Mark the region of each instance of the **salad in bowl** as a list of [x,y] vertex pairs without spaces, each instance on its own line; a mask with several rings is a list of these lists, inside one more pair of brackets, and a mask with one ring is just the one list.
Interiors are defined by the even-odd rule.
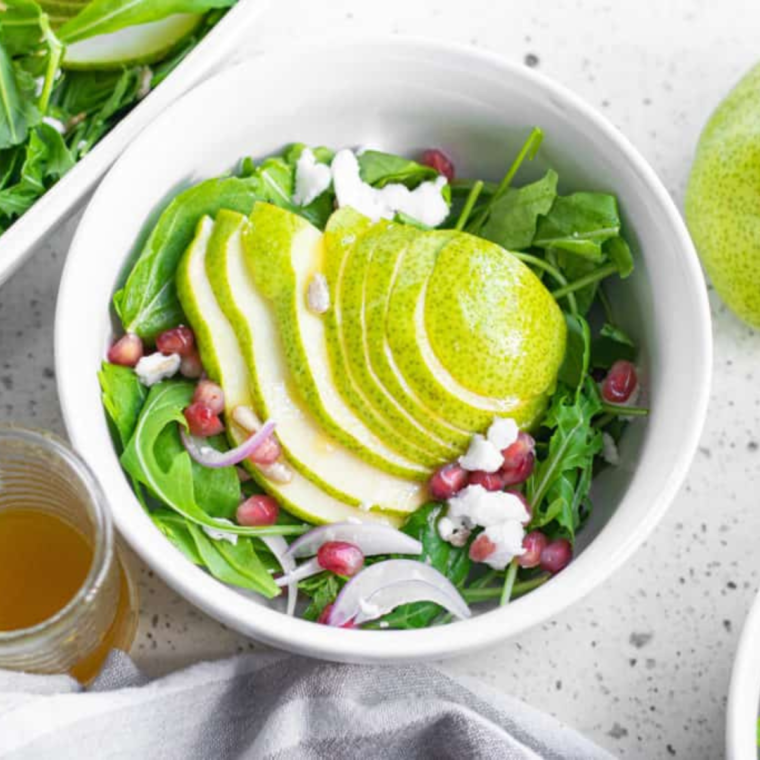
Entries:
[[618,444],[629,424],[646,424],[635,342],[616,322],[607,284],[631,275],[634,261],[615,196],[592,187],[560,192],[557,173],[551,166],[534,182],[516,184],[517,170],[536,156],[544,134],[534,127],[499,183],[459,176],[451,159],[435,147],[414,155],[293,143],[262,160],[242,159],[233,173],[198,182],[176,195],[159,215],[112,300],[119,327],[98,376],[121,465],[150,520],[187,559],[223,583],[281,603],[284,612],[333,627],[399,629],[428,627],[470,617],[475,608],[506,604],[546,583],[572,561],[575,543],[593,509],[592,484],[602,470],[619,465]]

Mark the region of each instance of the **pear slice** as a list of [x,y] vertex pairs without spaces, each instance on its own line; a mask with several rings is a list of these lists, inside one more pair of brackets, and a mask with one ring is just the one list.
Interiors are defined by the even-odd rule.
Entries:
[[293,384],[327,435],[382,471],[408,479],[425,480],[430,474],[429,464],[420,458],[413,460],[400,453],[401,446],[393,447],[374,433],[354,412],[337,389],[335,379],[341,377],[342,367],[332,367],[326,319],[335,304],[332,298],[326,315],[315,313],[308,305],[307,291],[315,275],[326,272],[323,257],[323,235],[301,216],[261,201],[255,205],[250,218],[251,224],[245,236],[246,264],[259,291],[271,302]]
[[344,279],[350,275],[348,271],[354,248],[365,232],[373,237],[378,235],[382,236],[390,224],[384,219],[372,226],[369,219],[350,207],[344,207],[332,214],[325,227],[324,240],[324,273],[330,294],[331,307],[323,318],[330,364],[333,370],[333,381],[345,401],[359,418],[382,440],[405,456],[428,467],[434,467],[449,458],[451,453],[444,445],[414,429],[409,430],[408,419],[403,415],[394,415],[394,407],[377,408],[370,399],[371,389],[365,387],[349,361],[343,328],[345,320],[342,311],[342,300],[341,295]]
[[[460,245],[464,237],[489,245],[495,245],[465,234],[448,231],[432,231],[415,241],[400,261],[392,287],[386,319],[386,336],[396,365],[408,384],[426,405],[439,410],[440,415],[463,430],[484,431],[496,416],[511,416],[523,427],[531,426],[543,407],[544,396],[527,395],[519,388],[512,394],[491,397],[476,393],[457,381],[431,347],[426,333],[425,308],[426,291],[440,254],[450,244],[465,257],[478,257],[478,246]],[[468,304],[478,316],[473,325],[486,332],[492,329],[490,319],[501,323],[489,309],[481,308],[480,294],[472,282],[461,280],[457,297],[464,305]],[[455,351],[461,347],[460,341],[469,337],[459,332],[447,358],[456,364]],[[559,343],[560,356],[564,355],[565,335],[563,319],[561,330],[555,336]],[[510,254],[496,246],[505,258]],[[482,361],[484,357],[475,357],[476,364]],[[498,267],[499,260],[490,263]],[[445,305],[438,305],[443,312]]]
[[428,340],[433,353],[458,383],[473,392],[486,397],[528,399],[545,395],[553,389],[565,352],[566,322],[555,300],[537,277],[525,264],[496,244],[466,233],[455,236],[439,253],[424,293],[424,327],[419,333]]
[[[385,266],[393,267],[394,258],[409,247],[412,241],[424,233],[414,227],[398,224],[377,224],[357,240],[348,256],[340,284],[338,300],[340,305],[342,338],[347,362],[358,384],[372,404],[392,426],[411,441],[441,455],[441,464],[456,458],[469,443],[470,434],[453,428],[438,420],[435,414],[419,405],[409,394],[394,386],[397,396],[384,386],[372,367],[369,352],[368,331],[374,327],[384,339],[384,309],[376,318],[376,322],[367,319],[366,305],[369,287],[380,279],[387,285],[391,280],[389,276],[381,277],[385,272],[374,272],[374,277],[370,278],[371,265],[377,258],[381,260],[380,270]],[[381,291],[374,296],[387,302],[387,291]]]
[[203,14],[186,13],[172,15],[157,21],[132,26],[110,33],[87,38],[70,44],[66,47],[62,64],[64,68],[82,70],[99,69],[117,69],[127,65],[148,64],[162,59],[185,38],[195,31],[203,20]]
[[[230,411],[241,404],[255,408],[248,370],[234,330],[219,306],[206,273],[206,256],[215,226],[211,218],[205,215],[199,222],[196,235],[180,262],[176,276],[177,292],[184,311],[195,333],[204,366],[209,376],[223,387],[228,420]],[[310,522],[325,523],[351,519],[397,524],[402,520],[395,514],[360,510],[328,494],[298,472],[293,472],[291,480],[286,483],[275,482],[264,477],[258,469],[250,468],[251,473],[265,490],[277,498],[288,511]],[[245,436],[235,425],[228,425],[228,434],[233,445],[241,443]]]
[[288,367],[271,304],[260,293],[247,269],[242,235],[248,224],[247,218],[237,213],[223,210],[218,215],[206,258],[206,273],[218,303],[235,332],[250,378],[255,407],[260,417],[275,420],[278,439],[290,464],[303,475],[332,496],[357,507],[405,513],[413,511],[426,499],[425,487],[419,483],[385,473],[329,438],[302,401],[291,391]]

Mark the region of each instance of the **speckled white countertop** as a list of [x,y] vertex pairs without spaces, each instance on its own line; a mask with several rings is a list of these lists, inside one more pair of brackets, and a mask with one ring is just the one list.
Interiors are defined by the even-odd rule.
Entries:
[[[540,628],[476,656],[447,662],[447,670],[473,675],[560,717],[621,757],[711,759],[723,756],[724,712],[731,663],[741,625],[758,583],[757,538],[760,534],[760,389],[755,374],[760,366],[760,336],[738,323],[711,293],[716,343],[713,394],[701,447],[685,485],[664,522],[631,562],[581,603]],[[250,36],[250,53],[297,44],[298,36],[331,33],[398,33],[430,36],[484,47],[557,78],[606,113],[648,158],[680,205],[697,134],[717,101],[760,55],[757,38],[760,8],[754,0],[645,0],[641,2],[571,0],[427,0],[341,1],[322,2],[277,2]],[[53,316],[60,271],[77,219],[73,217],[0,292],[0,420],[31,424],[63,432],[53,373]],[[165,672],[192,661],[222,656],[256,646],[191,608],[143,567],[139,576],[142,599],[141,624],[133,654],[148,673]]]

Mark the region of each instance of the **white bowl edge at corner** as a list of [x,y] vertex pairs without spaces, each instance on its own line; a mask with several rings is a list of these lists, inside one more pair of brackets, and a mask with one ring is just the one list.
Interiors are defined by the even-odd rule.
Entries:
[[757,726],[760,713],[760,593],[758,593],[746,618],[742,630],[731,673],[726,716],[726,755],[728,760],[757,760],[758,756]]
[[[602,116],[571,93],[542,76],[490,54],[455,45],[400,38],[332,40],[299,47],[299,67],[289,66],[290,51],[269,54],[216,76],[180,99],[133,143],[109,173],[91,201],[73,241],[59,293],[56,330],[56,366],[61,404],[70,438],[106,486],[118,528],[136,551],[176,590],[211,615],[238,630],[268,644],[324,659],[377,663],[443,658],[473,651],[523,631],[556,614],[598,586],[632,555],[661,519],[684,479],[700,436],[709,396],[712,349],[709,309],[701,270],[683,221],[664,187],[642,157]],[[616,511],[589,530],[598,534],[569,567],[545,586],[505,607],[446,627],[433,636],[426,631],[345,631],[316,626],[244,600],[174,552],[141,510],[120,469],[105,425],[95,374],[110,336],[109,303],[120,268],[149,216],[174,187],[230,169],[244,155],[263,156],[294,140],[337,146],[370,144],[403,152],[439,144],[467,164],[470,173],[494,177],[533,122],[544,127],[547,158],[589,190],[589,175],[619,195],[643,254],[633,278],[618,289],[623,310],[634,301],[626,325],[644,338],[653,402],[653,416],[623,443],[620,483],[607,492],[621,492]],[[146,190],[130,200],[130,214],[113,215],[139,173]],[[257,101],[237,98],[239,91],[256,87]],[[170,124],[178,119],[195,127],[177,134]],[[107,227],[111,242],[106,258],[99,243]],[[261,119],[260,103],[266,103],[266,119]]]
[[230,56],[251,25],[266,8],[272,0],[240,0],[161,84],[137,105],[85,156],[57,183],[40,198],[0,236],[0,287],[32,256],[41,240],[70,214],[96,184],[131,141],[171,103],[215,69],[226,57]]

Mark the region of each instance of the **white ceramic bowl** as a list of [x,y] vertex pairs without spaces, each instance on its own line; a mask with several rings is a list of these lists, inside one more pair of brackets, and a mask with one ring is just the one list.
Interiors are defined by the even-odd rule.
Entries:
[[[214,77],[179,100],[134,142],[108,174],[89,205],[72,244],[59,295],[56,332],[56,361],[60,398],[70,439],[104,483],[119,530],[146,562],[182,595],[225,624],[268,644],[322,658],[375,663],[452,656],[495,643],[558,613],[602,582],[630,556],[660,520],[682,482],[699,438],[708,399],[711,352],[709,312],[701,270],[687,232],[668,194],[646,162],[606,120],[572,94],[536,73],[485,53],[445,44],[395,38],[330,41],[267,56]],[[528,179],[550,164],[559,171],[563,187],[614,191],[618,195],[638,261],[634,277],[612,289],[617,315],[643,346],[642,365],[653,412],[647,422],[633,425],[623,441],[621,466],[600,479],[595,488],[596,510],[580,541],[581,553],[567,569],[539,590],[505,607],[435,631],[343,631],[296,620],[242,597],[193,566],[168,544],[141,510],[119,466],[100,405],[96,372],[111,338],[109,302],[123,266],[149,223],[172,195],[190,183],[232,168],[242,155],[265,156],[291,140],[333,146],[371,145],[411,154],[426,146],[440,146],[451,155],[461,174],[499,179],[533,124],[545,129],[545,148],[521,179]]]
[[746,619],[743,628],[732,671],[727,708],[726,740],[727,760],[757,760],[758,756],[757,726],[760,713],[760,594],[758,594]]
[[36,245],[62,221],[76,211],[77,206],[98,181],[133,138],[175,99],[216,69],[245,38],[260,13],[267,7],[269,0],[240,0],[166,79],[109,132],[105,137],[54,186],[0,236],[0,286],[34,253]]

